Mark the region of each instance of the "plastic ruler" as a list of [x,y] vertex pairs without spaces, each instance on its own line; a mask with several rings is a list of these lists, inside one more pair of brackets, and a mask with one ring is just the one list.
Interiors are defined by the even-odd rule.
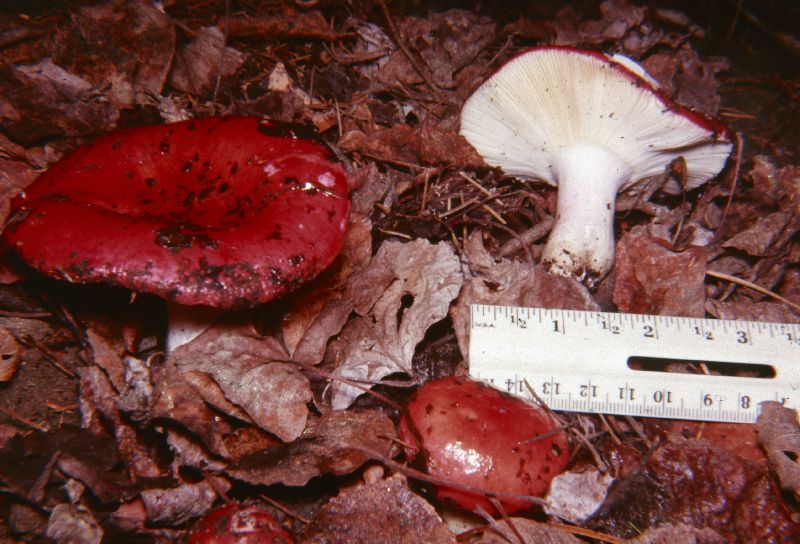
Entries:
[[[681,419],[751,423],[757,419],[760,401],[773,400],[795,409],[800,408],[800,324],[770,323],[551,309],[482,305],[472,305],[469,356],[470,374],[518,396],[533,398],[529,388],[553,410]],[[692,362],[689,374],[665,371],[669,362]]]

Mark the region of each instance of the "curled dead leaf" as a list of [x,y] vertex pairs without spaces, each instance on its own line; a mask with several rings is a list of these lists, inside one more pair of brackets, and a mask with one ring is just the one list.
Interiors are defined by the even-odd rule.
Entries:
[[708,250],[702,247],[692,246],[681,252],[672,251],[661,241],[651,236],[644,227],[634,227],[617,242],[617,254],[615,266],[615,282],[613,299],[618,308],[622,312],[694,317],[703,317],[705,313],[705,273]]
[[269,485],[279,482],[289,486],[304,486],[311,478],[324,474],[332,473],[338,475],[349,474],[371,458],[365,451],[383,452],[391,456],[392,441],[396,434],[394,425],[389,418],[379,410],[357,412],[341,411],[332,411],[324,415],[306,430],[302,436],[291,443],[250,454],[231,464],[225,471],[230,476],[254,484]]
[[[423,542],[430,544],[455,544],[456,538],[429,503],[409,489],[405,478],[397,474],[376,482],[347,489],[329,501],[311,521],[298,541],[305,544],[316,544],[340,542],[382,542],[388,544],[412,544]],[[348,535],[343,540],[340,535]]]
[[13,335],[4,327],[0,327],[0,382],[4,382],[10,380],[14,375],[20,363],[20,347]]
[[[353,279],[352,287],[363,292],[374,292],[379,296],[361,307],[356,303],[356,310],[360,315],[349,322],[331,349],[342,362],[334,373],[343,379],[374,383],[395,372],[412,374],[411,363],[416,348],[429,327],[446,316],[451,302],[457,295],[462,283],[460,264],[450,245],[444,243],[432,244],[423,238],[405,244],[395,241],[384,242],[369,266]],[[345,409],[364,391],[341,381],[335,381],[332,386],[331,403],[334,409]],[[363,288],[358,288],[359,282],[364,282]]]
[[777,474],[783,488],[793,493],[796,498],[800,499],[800,443],[800,426],[796,410],[788,408],[777,402],[769,401],[761,403],[761,411],[756,424],[756,430],[759,442],[766,451],[770,464]]

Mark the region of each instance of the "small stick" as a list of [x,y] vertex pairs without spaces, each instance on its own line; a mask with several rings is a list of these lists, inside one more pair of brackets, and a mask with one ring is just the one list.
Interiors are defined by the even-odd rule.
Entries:
[[419,65],[417,60],[403,41],[398,29],[395,24],[390,12],[384,0],[379,0],[379,4],[383,13],[392,36],[405,56],[409,61],[414,69],[420,76],[434,93],[438,94],[439,87],[432,82],[428,76],[426,71]]
[[294,518],[307,525],[310,524],[310,520],[285,506],[268,496],[262,493],[258,496],[276,508],[289,516]]
[[739,177],[740,170],[743,151],[743,140],[741,132],[736,132],[736,148],[734,172],[734,176],[732,182],[730,191],[727,202],[720,224],[724,224],[727,215],[731,206],[733,198]]
[[738,284],[756,291],[760,293],[775,299],[791,307],[796,310],[800,311],[800,305],[789,300],[775,293],[752,282],[726,274],[709,270],[706,270],[705,275]]
[[483,186],[476,180],[462,171],[459,171],[458,174],[464,179],[474,186],[488,197],[493,198],[494,194]]
[[59,362],[55,356],[50,353],[48,349],[35,339],[29,336],[28,336],[23,339],[37,349],[48,362],[60,371],[69,377],[75,379],[79,378],[76,373]]
[[50,312],[45,311],[33,312],[19,312],[4,310],[0,310],[0,317],[12,317],[17,318],[32,319],[52,317],[54,315]]
[[13,420],[23,424],[24,425],[31,428],[45,433],[51,431],[48,427],[34,422],[0,406],[0,412]]

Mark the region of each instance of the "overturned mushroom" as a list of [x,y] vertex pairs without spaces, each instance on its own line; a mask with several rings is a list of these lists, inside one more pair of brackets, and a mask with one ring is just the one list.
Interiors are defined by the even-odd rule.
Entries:
[[655,89],[653,79],[631,59],[561,46],[545,46],[532,49],[513,58],[483,84],[465,103],[461,116],[461,133],[477,150],[488,164],[501,167],[506,174],[524,179],[536,179],[558,186],[556,221],[544,249],[542,260],[555,273],[577,277],[592,285],[607,274],[614,262],[614,206],[617,193],[661,173],[678,157],[685,159],[687,189],[694,188],[718,174],[724,166],[732,148],[730,131],[721,123],[676,105]]
[[[2,237],[23,260],[46,275],[78,283],[104,282],[160,296],[176,304],[242,310],[281,296],[316,276],[333,261],[343,242],[349,206],[345,173],[324,145],[296,135],[297,127],[273,123],[252,117],[214,117],[177,123],[122,130],[102,137],[82,147],[49,169],[12,202],[13,211]],[[167,343],[174,348],[178,342],[174,338]]]

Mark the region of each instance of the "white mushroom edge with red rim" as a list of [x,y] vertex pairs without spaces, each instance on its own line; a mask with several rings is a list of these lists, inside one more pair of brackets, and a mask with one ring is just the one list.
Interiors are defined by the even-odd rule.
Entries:
[[[685,160],[687,189],[695,188],[717,175],[725,165],[732,149],[731,132],[721,123],[676,105],[658,91],[653,78],[630,58],[561,46],[540,46],[524,52],[510,60],[476,90],[462,107],[460,132],[479,152],[487,164],[501,168],[509,176],[543,181],[558,186],[556,220],[543,252],[542,261],[553,273],[576,277],[592,286],[609,272],[614,262],[614,212],[617,193],[664,172],[674,159],[681,157]],[[667,191],[679,192],[675,184]]]

